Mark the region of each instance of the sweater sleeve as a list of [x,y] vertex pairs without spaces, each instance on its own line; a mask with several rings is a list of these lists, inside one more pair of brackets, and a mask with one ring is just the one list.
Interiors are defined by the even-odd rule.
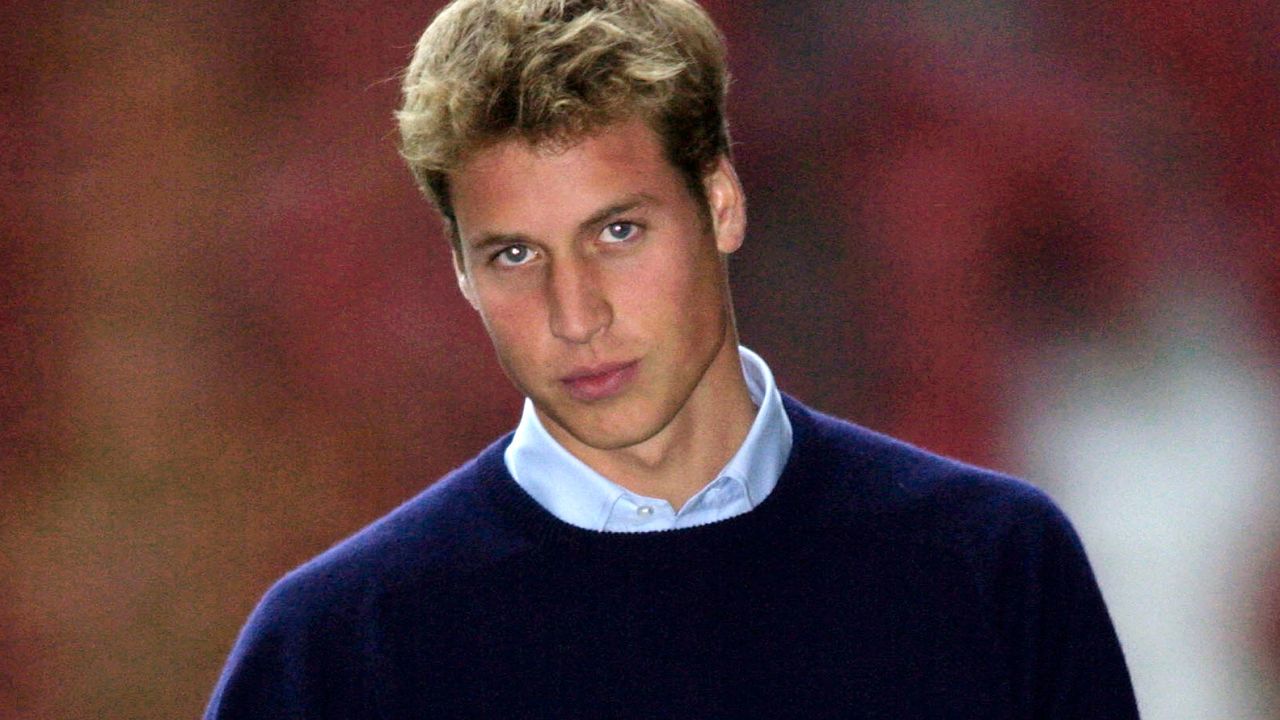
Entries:
[[1039,720],[1129,719],[1138,717],[1136,703],[1120,644],[1079,537],[1064,514],[1042,493],[1033,490],[999,543],[995,588],[1000,625],[1010,643],[1014,686],[1027,717]]

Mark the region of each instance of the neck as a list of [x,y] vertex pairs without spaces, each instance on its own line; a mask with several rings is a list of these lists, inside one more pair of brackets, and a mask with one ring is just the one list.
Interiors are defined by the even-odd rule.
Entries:
[[562,443],[586,464],[607,478],[636,494],[666,500],[677,510],[716,476],[744,442],[756,412],[743,376],[736,333],[730,324],[722,346],[701,380],[684,405],[664,428],[651,438],[630,447],[611,450],[596,449],[571,441]]

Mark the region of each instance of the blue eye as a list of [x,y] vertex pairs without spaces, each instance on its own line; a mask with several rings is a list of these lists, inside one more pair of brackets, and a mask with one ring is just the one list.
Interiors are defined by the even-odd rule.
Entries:
[[607,226],[601,236],[602,240],[607,243],[616,242],[623,242],[632,239],[638,231],[638,226],[630,222],[616,222]]
[[534,256],[534,251],[526,245],[520,245],[518,244],[505,247],[493,256],[493,261],[501,265],[510,266],[518,266],[526,263]]

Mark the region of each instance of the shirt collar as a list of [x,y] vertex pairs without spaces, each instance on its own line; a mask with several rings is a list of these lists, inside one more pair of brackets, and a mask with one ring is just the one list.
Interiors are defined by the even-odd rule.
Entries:
[[519,424],[503,459],[514,480],[545,509],[565,522],[582,528],[605,531],[644,531],[670,529],[705,524],[748,512],[764,500],[776,485],[792,446],[792,430],[770,369],[759,356],[742,346],[738,347],[747,388],[758,409],[746,439],[719,474],[677,512],[665,501],[632,493],[591,469],[552,438],[540,421],[531,401],[526,399]]

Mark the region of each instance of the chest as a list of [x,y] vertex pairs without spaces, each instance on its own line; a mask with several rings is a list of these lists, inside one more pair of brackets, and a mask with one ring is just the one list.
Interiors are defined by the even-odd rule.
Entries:
[[431,697],[473,710],[536,717],[547,707],[569,716],[832,717],[996,717],[1010,663],[966,567],[927,549],[863,543],[781,554],[720,552],[710,556],[544,558],[503,566],[397,604],[376,621],[397,628],[384,671],[405,679],[395,703],[411,702],[429,687]]

